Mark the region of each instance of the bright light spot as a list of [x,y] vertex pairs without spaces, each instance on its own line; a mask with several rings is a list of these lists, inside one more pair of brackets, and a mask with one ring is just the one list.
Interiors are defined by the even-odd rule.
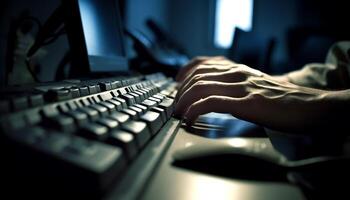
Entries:
[[251,31],[252,27],[253,5],[253,0],[216,0],[215,28],[214,39],[215,46],[222,48],[228,48],[231,46],[234,35],[234,27],[238,27],[245,31]]
[[194,144],[191,142],[186,142],[185,146],[186,148],[192,146]]
[[235,138],[228,141],[228,143],[232,146],[238,148],[245,147],[247,145],[247,141],[244,139],[239,138]]
[[191,192],[187,193],[189,194],[186,199],[214,200],[219,199],[252,199],[250,191],[248,187],[243,184],[238,182],[239,181],[233,182],[232,180],[228,181],[223,179],[213,178],[205,175],[203,176],[197,176],[193,177],[187,182],[189,187],[191,187]]

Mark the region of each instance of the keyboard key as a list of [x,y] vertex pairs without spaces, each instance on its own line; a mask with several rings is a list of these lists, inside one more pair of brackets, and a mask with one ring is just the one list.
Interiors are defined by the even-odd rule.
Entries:
[[117,90],[118,95],[116,96],[120,95],[128,93],[127,92],[125,88],[121,88]]
[[138,115],[136,111],[126,108],[127,109],[124,109],[120,112],[122,112],[129,115],[131,118],[131,119],[136,120],[138,119]]
[[96,94],[98,91],[96,85],[89,85],[88,87],[90,95],[91,94]]
[[112,114],[108,116],[110,118],[117,121],[122,124],[128,121],[131,117],[127,114],[120,112],[116,111],[118,112],[115,112]]
[[139,94],[141,98],[141,102],[146,99],[148,98],[148,97],[145,92],[141,91],[137,89],[138,90],[133,91],[134,93]]
[[121,87],[121,85],[120,81],[112,81],[111,83],[111,87],[112,89],[116,89],[120,87]]
[[165,110],[167,114],[167,118],[170,118],[173,112],[174,106],[174,100],[169,98],[164,98],[164,99],[159,105],[159,107],[164,109]]
[[137,143],[139,148],[142,148],[147,142],[150,139],[151,135],[147,127],[147,125],[145,122],[135,121],[130,121],[122,125],[122,129],[126,131],[131,132],[136,138]]
[[176,96],[178,91],[176,90],[172,92],[169,97],[173,98],[174,100]]
[[127,94],[131,95],[135,97],[135,103],[139,103],[143,101],[142,96],[141,95],[136,93],[133,91],[132,91]]
[[110,130],[115,129],[119,126],[119,123],[115,120],[108,118],[102,118],[100,119],[99,119],[96,121],[97,123],[106,127]]
[[33,126],[29,127],[24,128],[26,129],[21,129],[17,131],[10,135],[12,137],[18,141],[18,140],[23,143],[28,144],[33,144],[41,142],[46,136],[47,133],[46,132],[42,127],[36,126]]
[[116,106],[114,104],[107,102],[103,101],[98,104],[105,107],[108,109],[109,113],[111,113],[115,111],[116,111]]
[[109,99],[111,100],[106,101],[114,105],[115,106],[117,111],[119,111],[123,109],[121,102],[117,101],[113,99]]
[[141,109],[143,114],[146,112],[147,112],[148,108],[146,106],[139,104],[134,104],[133,106]]
[[9,131],[18,130],[27,126],[27,122],[24,116],[18,113],[14,114],[12,114],[8,117],[1,121],[0,120],[2,130],[4,130]]
[[136,103],[135,98],[135,97],[129,94],[124,94],[117,96],[125,100],[127,104],[128,105],[130,105],[128,106],[132,105]]
[[74,102],[77,106],[77,107],[81,108],[82,107],[86,107],[80,102],[82,101],[75,100]]
[[[57,172],[65,185],[69,185],[69,187],[73,188],[79,184],[78,186],[86,189],[99,191],[98,188],[104,189],[112,183],[119,176],[126,165],[126,156],[120,147],[87,140],[80,137],[76,137],[56,132],[50,132],[48,133],[39,127],[31,127],[11,134],[12,139],[18,143],[23,144],[23,153],[29,153],[27,154],[22,154],[26,161],[30,161],[33,160],[24,155],[35,155],[35,161],[38,163],[43,163],[43,165],[39,164],[35,165],[39,170],[49,170],[53,172]],[[49,169],[42,168],[46,166],[50,166]],[[80,181],[82,180],[90,180],[88,181]],[[39,174],[39,180],[41,180]]]
[[112,99],[112,97],[111,93],[102,93],[104,94],[100,94],[99,96],[102,101],[106,101],[107,100]]
[[65,104],[61,104],[57,106],[58,110],[62,113],[67,112],[69,111],[69,107]]
[[141,116],[140,120],[146,122],[153,136],[154,135],[159,131],[163,124],[160,114],[156,112],[152,111],[148,111],[143,115]]
[[95,85],[97,93],[100,93],[101,91],[101,89],[99,85]]
[[100,82],[99,84],[101,91],[107,91],[112,89],[111,83],[107,82]]
[[44,117],[48,117],[47,118],[60,114],[59,113],[56,107],[52,105],[48,105],[44,107],[43,107],[41,111],[40,110],[40,114]]
[[53,117],[48,118],[44,118],[43,121],[44,126],[58,130],[64,132],[72,132],[75,130],[74,119],[68,116],[60,114]]
[[[93,141],[89,141],[83,138],[77,137],[72,137],[69,141],[62,149],[61,151],[52,152],[52,150],[45,150],[52,153],[53,157],[65,162],[65,170],[68,170],[70,173],[65,181],[73,187],[77,184],[81,187],[92,190],[99,188],[104,188],[109,185],[115,178],[119,176],[126,164],[126,157],[121,148]],[[97,181],[80,181],[87,179],[88,176],[90,180],[99,180]],[[62,169],[58,167],[51,170],[58,171]],[[60,134],[61,137],[65,135]]]
[[70,111],[66,113],[65,114],[73,118],[75,122],[78,126],[81,126],[87,123],[88,121],[88,115],[86,113],[78,111],[79,110],[74,110]]
[[96,95],[92,96],[92,97],[95,102],[96,103],[101,102],[101,99],[97,97],[99,96]]
[[69,101],[68,103],[67,101],[67,106],[68,106],[70,110],[74,110],[77,109],[77,106],[74,101]]
[[141,117],[143,113],[143,110],[135,106],[129,106],[129,109],[135,111],[136,112],[138,117]]
[[87,106],[91,104],[91,102],[87,99],[89,98],[82,98],[84,99],[80,99],[79,101],[83,106]]
[[147,107],[149,109],[153,107],[157,106],[157,102],[147,99],[143,101],[142,104],[143,105]]
[[145,89],[140,87],[140,88],[136,90],[141,93],[145,96],[145,100],[146,99],[150,97],[149,91]]
[[114,145],[118,146],[122,148],[126,154],[129,160],[133,159],[137,153],[138,149],[137,144],[135,138],[132,134],[122,130],[113,130],[110,134],[109,138],[107,140],[108,143]]
[[42,118],[38,111],[36,110],[29,110],[25,112],[24,115],[26,121],[29,125],[33,125],[39,123],[42,119]]
[[169,96],[171,93],[171,91],[166,90],[162,90],[161,93],[162,94],[166,96]]
[[89,107],[96,110],[100,115],[101,116],[103,117],[108,115],[108,111],[107,108],[98,104],[92,104],[94,105],[90,105]]
[[159,94],[155,94],[154,96],[153,94],[153,97],[161,100],[164,100],[165,97],[163,95]]
[[67,100],[72,98],[72,95],[69,89],[63,88],[59,88],[61,89],[52,89],[48,90],[45,94],[45,100],[49,102],[60,101]]
[[34,107],[39,106],[44,104],[44,98],[42,94],[36,94],[38,95],[33,95],[29,97],[29,103],[31,107]]
[[79,88],[80,96],[86,96],[90,94],[89,91],[88,87],[86,86],[82,86]]
[[94,110],[94,109],[87,107],[83,107],[78,110],[80,111],[87,114],[90,120],[93,121],[97,119],[98,119],[99,115],[98,117],[98,111]]
[[156,102],[157,104],[157,105],[161,103],[162,101],[163,100],[153,97],[149,97],[148,100],[151,100]]
[[127,104],[125,100],[122,98],[118,97],[114,97],[113,100],[119,101],[122,105],[123,110],[124,109],[127,108]]
[[72,97],[72,98],[76,98],[80,97],[80,92],[78,87],[72,87],[70,88],[69,89],[71,93]]
[[81,128],[78,132],[78,134],[84,137],[91,139],[100,140],[98,141],[103,141],[107,139],[108,135],[108,128],[104,126],[95,123],[91,123],[83,126]]
[[17,97],[13,99],[12,100],[12,106],[15,111],[22,110],[28,108],[28,101],[27,97]]
[[157,107],[154,107],[150,110],[158,113],[162,116],[161,117],[163,124],[167,121],[167,115],[165,110],[161,108]]

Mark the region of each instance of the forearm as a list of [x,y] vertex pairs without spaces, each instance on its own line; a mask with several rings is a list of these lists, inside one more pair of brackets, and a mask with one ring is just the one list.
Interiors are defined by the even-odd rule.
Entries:
[[350,89],[346,89],[348,90],[331,91],[326,93],[324,98],[325,100],[325,104],[326,104],[328,108],[326,114],[324,122],[327,126],[327,130],[334,131],[334,133],[329,133],[335,135],[340,134],[344,134],[349,135],[349,121],[348,117],[350,113]]
[[337,112],[337,114],[340,118],[341,115],[343,119],[345,116],[350,114],[350,89],[346,89],[348,90],[331,91],[326,94],[325,97],[326,100],[333,110]]

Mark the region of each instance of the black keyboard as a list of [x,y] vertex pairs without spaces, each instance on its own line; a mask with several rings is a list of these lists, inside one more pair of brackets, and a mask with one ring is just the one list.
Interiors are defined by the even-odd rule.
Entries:
[[[149,176],[162,154],[172,136],[168,131],[174,132],[179,123],[169,123],[174,107],[174,98],[176,94],[176,83],[171,79],[167,78],[161,74],[152,75],[129,78],[114,78],[83,81],[66,81],[36,86],[29,92],[19,93],[4,96],[0,102],[1,121],[1,145],[6,165],[3,171],[7,185],[11,188],[15,187],[30,190],[34,197],[41,193],[34,188],[44,188],[52,194],[64,197],[73,196],[99,199],[106,196],[110,190],[114,190],[114,197],[136,197],[144,186],[145,178]],[[143,176],[141,180],[136,179]]]

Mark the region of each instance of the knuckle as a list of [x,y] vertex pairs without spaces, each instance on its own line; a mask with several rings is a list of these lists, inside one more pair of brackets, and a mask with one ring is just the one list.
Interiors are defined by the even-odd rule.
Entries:
[[204,82],[206,79],[207,75],[199,74],[197,75],[196,76],[194,80],[196,82]]
[[249,99],[252,101],[260,101],[266,98],[265,97],[263,94],[257,92],[253,92],[255,93],[251,93],[249,96]]
[[201,88],[207,85],[206,81],[200,80],[193,85],[197,88]]
[[197,81],[201,80],[202,76],[201,74],[196,74],[193,78],[193,80],[197,82]]
[[216,99],[216,98],[212,96],[208,96],[210,97],[207,97],[203,99],[202,98],[202,102],[210,105],[214,103],[215,103]]

